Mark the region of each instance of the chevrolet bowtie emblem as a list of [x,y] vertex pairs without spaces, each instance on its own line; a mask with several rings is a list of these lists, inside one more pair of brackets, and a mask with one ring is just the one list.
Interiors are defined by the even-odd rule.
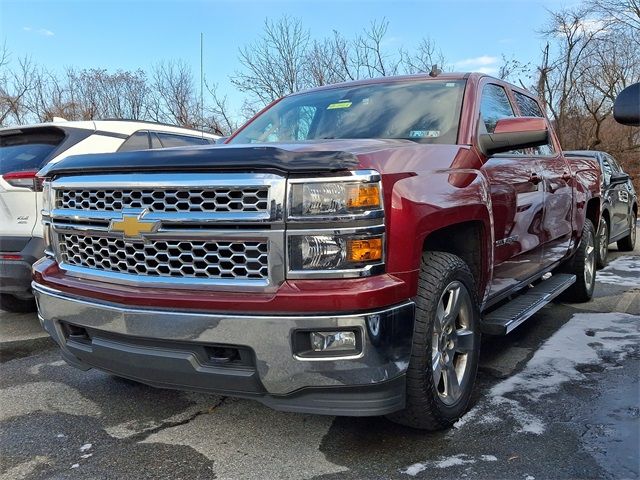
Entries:
[[123,213],[121,220],[112,219],[109,226],[109,232],[122,232],[125,238],[141,238],[142,234],[153,232],[159,227],[160,223],[158,220],[145,220],[141,218],[146,212],[140,213]]

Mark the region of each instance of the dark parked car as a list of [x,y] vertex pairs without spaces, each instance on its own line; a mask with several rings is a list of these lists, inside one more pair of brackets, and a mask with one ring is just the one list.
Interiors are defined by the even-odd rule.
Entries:
[[603,268],[606,264],[609,244],[617,242],[618,249],[622,251],[631,251],[635,248],[636,232],[636,221],[638,214],[638,199],[629,175],[625,173],[616,160],[609,154],[599,151],[567,151],[566,156],[591,157],[597,159],[602,171],[602,186],[601,197],[603,203],[597,237],[597,268]]

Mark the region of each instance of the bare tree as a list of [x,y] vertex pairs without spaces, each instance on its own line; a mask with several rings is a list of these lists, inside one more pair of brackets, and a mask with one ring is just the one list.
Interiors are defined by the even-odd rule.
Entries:
[[594,40],[605,31],[606,25],[602,22],[591,19],[592,11],[582,7],[577,9],[565,9],[550,13],[551,17],[550,23],[543,32],[546,36],[557,47],[557,55],[553,63],[549,64],[547,55],[547,64],[543,66],[541,72],[545,71],[543,87],[547,106],[557,124],[559,138],[563,135],[571,110],[575,108],[575,89],[584,71],[580,66],[584,59],[590,55],[590,49]]
[[440,69],[445,70],[450,69],[443,53],[437,46],[433,40],[427,37],[422,39],[415,52],[411,53],[406,50],[401,50],[401,60],[405,73],[411,74],[422,73],[426,73],[431,71],[433,65],[437,65]]
[[197,128],[202,125],[202,121],[198,106],[198,102],[191,70],[183,61],[168,61],[157,64],[153,70],[152,82],[153,96],[150,108],[150,116],[155,121],[170,123],[188,127]]
[[265,20],[263,33],[256,42],[240,48],[239,53],[239,60],[244,69],[231,77],[231,81],[240,91],[248,93],[255,100],[260,103],[265,104],[278,98],[304,88],[308,85],[304,74],[309,42],[309,31],[303,28],[300,20],[288,16],[284,16],[276,21]]

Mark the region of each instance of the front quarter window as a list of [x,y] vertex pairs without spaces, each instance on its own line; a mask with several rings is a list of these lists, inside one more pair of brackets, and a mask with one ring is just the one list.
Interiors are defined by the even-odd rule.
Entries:
[[266,111],[240,131],[229,143],[239,144],[246,143],[294,142],[331,139],[405,139],[423,143],[456,144],[465,81],[426,80],[428,81],[394,82],[333,88],[302,93],[286,97]]

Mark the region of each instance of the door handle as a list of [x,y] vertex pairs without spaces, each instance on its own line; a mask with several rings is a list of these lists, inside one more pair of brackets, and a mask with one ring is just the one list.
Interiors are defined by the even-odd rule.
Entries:
[[535,172],[530,172],[530,175],[528,181],[529,182],[535,185],[539,184],[542,180],[542,177],[540,176]]

